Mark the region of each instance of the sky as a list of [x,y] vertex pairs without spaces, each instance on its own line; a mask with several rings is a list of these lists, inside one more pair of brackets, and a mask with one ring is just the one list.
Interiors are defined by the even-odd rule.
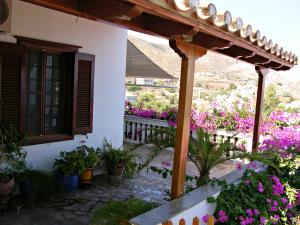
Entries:
[[[250,24],[255,29],[259,29],[262,35],[267,37],[268,40],[272,38],[273,43],[277,43],[286,50],[291,51],[300,57],[300,0],[252,0],[248,1],[242,0],[211,0],[210,3],[214,3],[218,12],[230,11],[233,17],[241,17],[243,21],[244,25]],[[292,81],[296,80],[300,81],[300,65],[284,73],[287,79]],[[166,40],[162,41],[157,39],[150,38],[144,35],[135,35],[147,40],[163,43],[167,43]],[[201,4],[203,1],[199,0]]]

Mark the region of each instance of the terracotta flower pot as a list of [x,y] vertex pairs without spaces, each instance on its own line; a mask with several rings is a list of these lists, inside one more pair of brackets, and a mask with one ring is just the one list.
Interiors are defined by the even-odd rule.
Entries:
[[10,194],[11,194],[14,187],[15,182],[14,178],[12,178],[9,180],[4,182],[0,182],[0,203],[6,203],[10,198]]
[[88,168],[84,170],[80,177],[81,183],[90,184],[92,182],[93,174],[93,168]]

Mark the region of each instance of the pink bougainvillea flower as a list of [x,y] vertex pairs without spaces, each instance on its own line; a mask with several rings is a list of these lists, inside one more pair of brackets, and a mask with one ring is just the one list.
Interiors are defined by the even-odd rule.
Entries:
[[246,181],[245,179],[245,184],[248,185],[252,182],[250,181],[252,180],[248,179]]
[[256,216],[260,214],[260,212],[256,209],[253,210],[254,215],[256,215]]
[[255,162],[249,162],[251,163],[247,164],[247,169],[255,169],[257,166]]
[[260,182],[259,181],[258,187],[258,191],[261,193],[265,192],[264,191],[264,187],[262,183]]
[[253,216],[253,213],[251,209],[246,209],[246,214],[247,212],[248,216]]
[[286,198],[281,198],[281,201],[284,206],[288,201]]
[[242,169],[242,164],[240,163],[239,162],[236,166],[237,169],[240,170]]
[[228,220],[228,215],[222,210],[220,210],[218,214],[219,216],[218,221],[222,223],[226,223]]
[[206,215],[202,217],[202,221],[205,223],[209,222],[208,221],[209,215]]

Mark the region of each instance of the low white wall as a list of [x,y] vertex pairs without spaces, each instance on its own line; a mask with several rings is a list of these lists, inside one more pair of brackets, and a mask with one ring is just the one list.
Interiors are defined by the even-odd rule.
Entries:
[[[184,219],[187,225],[193,225],[193,218],[197,217],[201,220],[200,224],[204,224],[202,221],[203,216],[207,215],[212,216],[214,213],[216,206],[215,204],[210,204],[207,202],[207,198],[212,196],[216,197],[220,194],[221,188],[220,186],[208,184],[200,187],[186,194],[180,198],[176,199],[154,209],[130,220],[131,224],[136,225],[162,225],[162,223],[166,221],[171,220],[174,225],[179,225],[179,220]],[[225,180],[229,184],[235,184],[239,183],[241,178],[247,167],[247,165],[244,165],[241,170],[236,170],[220,178],[219,180]],[[266,167],[262,163],[256,162],[257,166],[255,170],[257,173],[266,169]]]
[[126,55],[127,41],[127,30],[126,30],[102,23],[88,20],[30,4],[18,0],[14,0],[13,5],[12,28],[12,34],[4,36],[0,36],[0,41],[17,42],[12,35],[17,35],[32,38],[82,46],[80,52],[88,53],[96,55],[95,72],[93,133],[88,135],[88,139],[84,136],[75,136],[75,140],[40,145],[28,146],[24,148],[28,154],[28,162],[34,167],[48,170],[52,168],[53,161],[62,150],[71,150],[80,145],[82,141],[86,141],[87,145],[98,147],[102,145],[104,137],[112,141],[113,145],[120,147],[123,142],[123,124],[124,104],[125,82]]
[[[212,216],[213,216],[215,211],[216,205],[214,204],[209,204],[206,199],[205,201],[200,202],[188,210],[185,211],[178,214],[172,218],[170,219],[174,225],[179,225],[179,221],[184,218],[186,225],[192,225],[193,223],[193,218],[198,217],[201,222],[199,223],[202,224],[207,224],[202,221],[202,218],[207,215]],[[213,197],[217,197],[220,193],[219,191],[217,194],[213,195]]]

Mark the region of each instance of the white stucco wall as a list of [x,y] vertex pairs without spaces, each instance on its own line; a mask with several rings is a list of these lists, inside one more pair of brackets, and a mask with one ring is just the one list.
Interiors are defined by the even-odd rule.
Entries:
[[115,146],[120,147],[123,142],[123,124],[125,81],[127,31],[107,24],[88,20],[52,10],[29,4],[18,0],[13,0],[12,33],[5,36],[0,36],[0,41],[16,42],[12,35],[17,35],[32,38],[82,46],[80,52],[93,54],[96,56],[95,71],[94,102],[94,110],[93,133],[88,135],[88,139],[83,136],[75,136],[75,140],[40,145],[28,146],[24,148],[28,154],[27,158],[29,163],[34,167],[47,170],[51,169],[53,161],[62,150],[71,150],[80,145],[82,140],[86,140],[86,144],[94,147],[101,146],[104,138],[105,137],[112,142]]

